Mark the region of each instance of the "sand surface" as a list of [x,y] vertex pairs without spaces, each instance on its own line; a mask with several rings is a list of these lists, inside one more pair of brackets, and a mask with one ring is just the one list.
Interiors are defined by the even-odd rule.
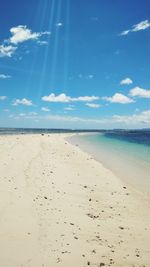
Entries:
[[78,267],[91,266],[95,267],[106,266],[133,266],[150,267],[150,201],[148,197],[125,184],[117,177],[89,155],[81,151],[79,147],[71,145],[65,140],[66,134],[54,134],[50,135],[34,135],[0,136],[0,267]]

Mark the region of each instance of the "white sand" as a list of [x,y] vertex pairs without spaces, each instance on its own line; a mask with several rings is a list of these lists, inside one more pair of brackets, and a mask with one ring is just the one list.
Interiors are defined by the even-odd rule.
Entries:
[[131,188],[93,159],[77,147],[70,144],[65,140],[66,134],[54,134],[52,135],[30,135],[8,136],[0,136],[0,267],[54,267],[58,266],[62,267],[107,266],[131,266],[150,267],[150,201],[147,197]]

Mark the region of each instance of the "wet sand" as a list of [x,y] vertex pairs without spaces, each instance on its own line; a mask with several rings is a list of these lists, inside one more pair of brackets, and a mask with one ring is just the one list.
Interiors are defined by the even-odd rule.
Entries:
[[131,266],[150,267],[150,199],[145,195],[130,187],[86,153],[80,150],[79,146],[73,146],[66,141],[67,134],[24,135],[0,136],[0,265],[4,267],[53,267],[58,266],[62,267],[107,266]]

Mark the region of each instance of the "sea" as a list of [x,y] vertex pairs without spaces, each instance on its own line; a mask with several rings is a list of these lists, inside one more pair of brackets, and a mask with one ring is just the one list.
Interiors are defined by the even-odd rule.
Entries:
[[93,156],[97,160],[101,162],[104,166],[112,171],[116,175],[126,183],[133,187],[134,189],[146,194],[150,195],[150,130],[113,130],[111,131],[107,131],[92,133],[81,134],[77,134],[71,137],[70,140],[72,143],[77,145],[83,150],[87,152]]
[[104,166],[112,171],[116,175],[121,179],[122,179],[136,190],[140,191],[142,193],[144,192],[150,196],[150,129],[132,130],[124,130],[120,129],[108,130],[85,130],[63,129],[42,129],[12,128],[0,128],[0,135],[15,134],[37,134],[70,133],[74,133],[70,138],[69,136],[69,141],[74,144],[79,146],[82,150],[92,155],[97,161],[101,162]]

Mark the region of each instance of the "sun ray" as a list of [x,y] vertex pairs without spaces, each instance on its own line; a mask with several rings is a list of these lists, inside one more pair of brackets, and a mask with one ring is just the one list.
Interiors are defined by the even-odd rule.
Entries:
[[[39,30],[42,32],[45,21],[45,17],[48,7],[49,2],[48,0],[42,1],[44,0],[40,0],[40,1],[37,7],[37,11],[35,11],[35,17],[33,18],[35,22],[36,25],[37,23],[38,20],[39,22]],[[26,89],[26,93],[28,94],[32,86],[33,76],[35,72],[35,68],[38,57],[38,54],[39,50],[38,46],[35,46],[35,48],[32,54],[32,62],[30,67],[29,65],[29,72],[30,72],[27,80]],[[40,17],[40,21],[39,19]]]
[[53,47],[52,62],[50,74],[50,88],[54,91],[55,84],[55,80],[57,73],[56,75],[56,70],[58,55],[58,50],[59,38],[60,30],[58,26],[56,26],[60,23],[61,13],[62,0],[59,0],[57,7],[56,14],[56,21],[55,26],[56,24],[55,32],[54,43]]
[[67,92],[68,80],[69,63],[69,39],[70,23],[70,0],[66,0],[66,15],[65,32],[65,40],[64,57],[64,79],[63,84],[65,94]]
[[[47,39],[48,43],[48,44],[45,48],[45,52],[43,57],[43,61],[41,73],[39,88],[37,98],[38,102],[40,100],[41,94],[43,90],[43,86],[46,73],[47,69],[48,63],[50,59],[49,54],[50,56],[51,42],[50,44],[51,40],[51,36],[49,34],[48,41]],[[52,0],[51,5],[51,7],[49,11],[48,10],[49,20],[48,27],[48,31],[52,32],[53,22],[54,24],[55,11],[56,1],[54,0]]]

